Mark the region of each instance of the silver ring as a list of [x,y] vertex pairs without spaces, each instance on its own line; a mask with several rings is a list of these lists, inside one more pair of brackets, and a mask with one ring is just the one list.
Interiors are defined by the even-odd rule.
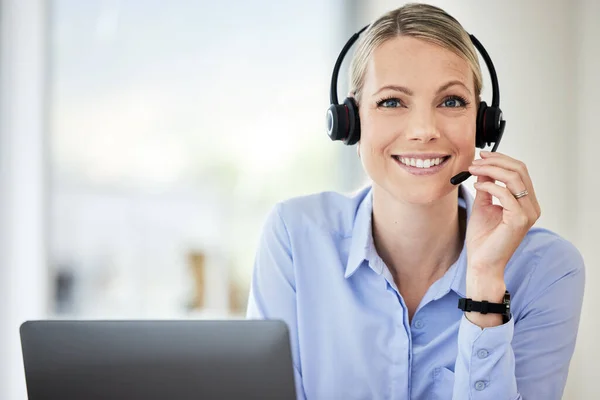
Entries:
[[516,194],[514,194],[512,195],[516,198],[514,199],[518,199],[528,195],[528,190],[525,190]]

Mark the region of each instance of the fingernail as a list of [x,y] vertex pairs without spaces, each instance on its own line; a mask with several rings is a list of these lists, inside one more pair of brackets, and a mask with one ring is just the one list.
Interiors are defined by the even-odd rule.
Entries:
[[483,150],[479,152],[481,153],[479,154],[484,154],[487,155],[491,153],[488,151]]
[[480,159],[477,159],[473,161],[473,164],[479,164],[484,160]]

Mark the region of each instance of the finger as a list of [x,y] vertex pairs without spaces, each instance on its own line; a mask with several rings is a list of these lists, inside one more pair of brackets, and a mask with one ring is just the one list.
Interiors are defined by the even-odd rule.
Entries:
[[518,173],[513,171],[507,170],[503,168],[489,165],[482,165],[478,166],[473,166],[468,169],[475,176],[485,175],[497,181],[504,183],[509,192],[515,201],[522,204],[528,215],[539,215],[538,207],[536,203],[533,202],[533,196],[528,195],[520,198],[521,199],[514,199],[514,195],[527,189]]
[[501,182],[505,184],[508,189],[514,194],[515,194],[527,189],[519,173],[517,172],[500,167],[491,165],[472,165],[469,169],[469,171],[472,175],[477,176],[484,175]]
[[530,202],[534,212],[539,218],[541,214],[541,209],[537,199],[531,178],[525,164],[506,155],[501,153],[493,153],[484,151],[480,153],[485,158],[473,161],[473,164],[477,166],[490,165],[507,169],[519,173],[524,184],[529,194],[521,199],[521,200],[528,196],[528,202]]
[[504,210],[503,220],[508,221],[513,226],[520,228],[528,227],[530,224],[530,219],[528,215],[507,188],[491,182],[484,182],[480,183],[475,183],[474,187],[479,191],[483,191],[488,193],[497,198]]
[[528,190],[531,192],[533,191],[533,186],[527,166],[521,161],[510,157],[504,154],[495,152],[495,153],[483,151],[480,153],[483,159],[475,160],[474,165],[495,165],[517,172],[520,174]]
[[529,193],[527,196],[530,203],[531,202],[533,209],[538,218],[541,216],[541,208],[539,204],[529,172],[526,165],[523,162],[510,157],[502,153],[497,152],[481,151],[480,154],[483,158],[474,161],[474,165],[493,165],[505,168],[519,173]]
[[[485,191],[476,191],[476,195],[474,201],[474,206],[484,206],[493,204],[493,200],[492,195]],[[477,177],[477,184],[488,182],[494,183],[495,181],[491,178],[485,175],[481,175]]]
[[[531,205],[526,207],[539,217],[541,214],[541,209],[528,173],[525,167],[521,167],[516,160],[504,155],[500,155],[487,159],[474,161],[474,169],[469,171],[474,175],[483,174],[490,174],[490,176],[502,182],[515,194],[528,189],[528,195],[518,200],[523,203],[527,203]],[[499,174],[494,174],[490,168],[494,171],[502,170],[506,172]],[[519,179],[514,175],[518,173]],[[475,172],[477,169],[479,172]]]

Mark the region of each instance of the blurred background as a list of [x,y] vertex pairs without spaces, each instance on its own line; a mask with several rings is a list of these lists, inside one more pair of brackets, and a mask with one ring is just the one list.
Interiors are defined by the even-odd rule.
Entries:
[[[329,141],[324,130],[331,70],[339,52],[349,36],[381,14],[406,2],[387,0],[282,0],[174,1],[143,0],[0,0],[0,399],[26,399],[18,327],[27,318],[243,318],[255,251],[264,217],[277,200],[324,190],[353,191],[366,181],[354,149]],[[476,0],[426,2],[445,8],[485,45],[495,63],[500,83],[502,108],[508,124],[499,150],[527,163],[544,213],[537,224],[555,231],[578,246],[587,263],[587,286],[578,342],[564,399],[598,399],[596,361],[600,356],[600,346],[595,340],[600,324],[592,311],[600,296],[595,289],[600,281],[597,252],[600,185],[596,173],[594,149],[600,144],[596,123],[600,93],[599,2],[594,0],[477,2]],[[343,98],[347,91],[347,65],[343,66],[339,94]],[[484,100],[490,101],[489,78],[484,69]]]

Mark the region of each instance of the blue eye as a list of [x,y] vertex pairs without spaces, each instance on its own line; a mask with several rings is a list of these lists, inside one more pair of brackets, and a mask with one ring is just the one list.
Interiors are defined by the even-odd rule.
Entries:
[[444,107],[451,108],[455,108],[464,107],[468,104],[466,100],[458,96],[450,96],[443,101],[442,106]]
[[399,99],[395,98],[387,98],[389,99],[384,99],[379,101],[377,104],[379,107],[390,108],[394,108],[401,107],[401,103]]

